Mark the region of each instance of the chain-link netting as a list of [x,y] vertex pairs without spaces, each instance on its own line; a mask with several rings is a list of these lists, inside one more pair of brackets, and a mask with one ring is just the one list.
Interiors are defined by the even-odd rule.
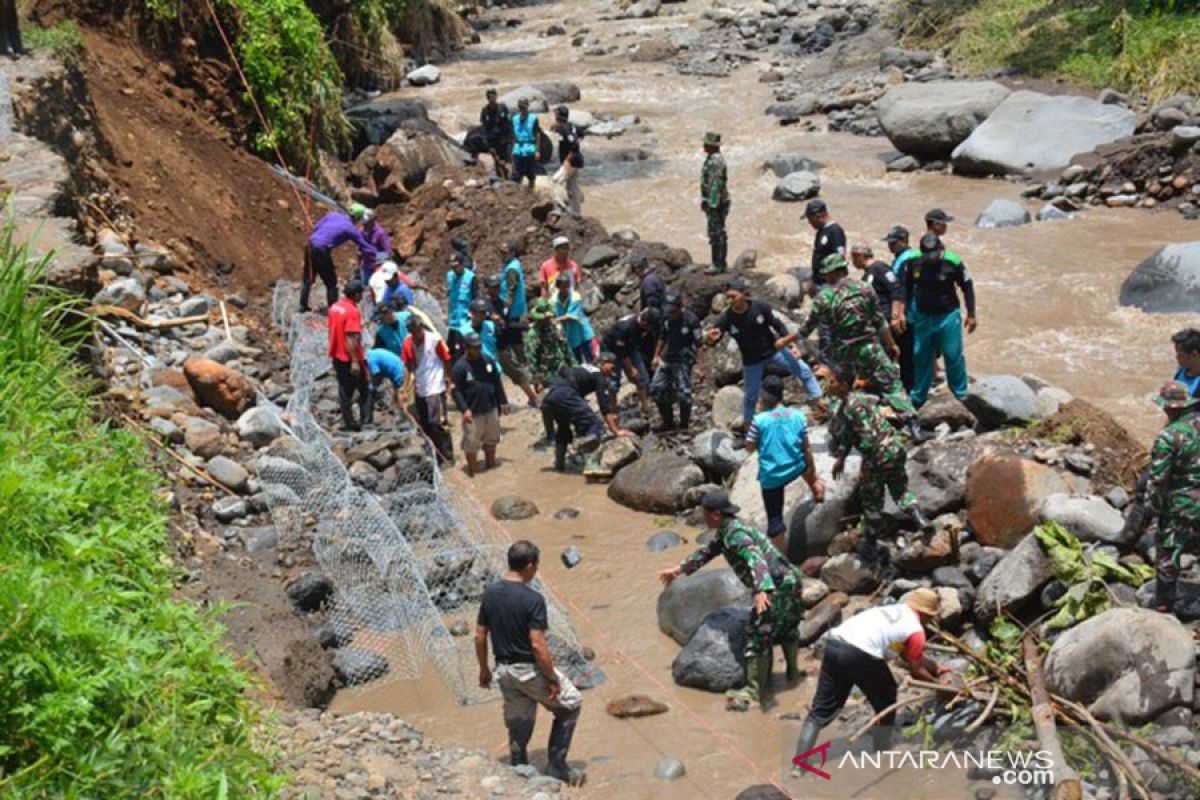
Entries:
[[[472,634],[482,592],[505,571],[508,539],[472,498],[443,481],[430,445],[407,415],[385,430],[330,436],[319,422],[337,416],[336,386],[326,351],[327,333],[323,316],[297,313],[297,287],[281,283],[275,290],[274,313],[290,347],[292,390],[285,410],[262,397],[259,404],[287,430],[258,460],[257,469],[280,537],[308,537],[321,570],[332,580],[336,591],[328,616],[328,636],[338,648],[334,661],[347,685],[374,687],[391,680],[417,678],[431,661],[460,703],[480,702],[495,695],[478,687]],[[583,686],[596,681],[563,607],[535,581],[548,600],[550,649],[557,665]]]

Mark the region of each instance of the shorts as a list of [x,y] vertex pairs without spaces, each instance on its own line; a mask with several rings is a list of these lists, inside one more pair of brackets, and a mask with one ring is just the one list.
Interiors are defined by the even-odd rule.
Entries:
[[471,454],[477,453],[481,447],[492,447],[499,443],[501,436],[499,417],[499,412],[495,410],[487,414],[475,415],[471,423],[463,422],[461,448],[464,453]]
[[517,386],[530,384],[527,366],[527,357],[524,341],[514,343],[500,349],[498,353],[500,364],[504,374]]
[[512,162],[511,179],[515,182],[521,182],[522,178],[527,178],[531,181],[535,180],[539,172],[538,167],[537,159],[535,155],[528,156],[514,156]]

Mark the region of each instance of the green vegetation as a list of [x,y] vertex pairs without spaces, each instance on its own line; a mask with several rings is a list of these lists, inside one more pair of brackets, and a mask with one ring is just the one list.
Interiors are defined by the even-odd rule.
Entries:
[[219,643],[220,629],[213,618],[174,596],[178,570],[170,565],[165,506],[158,477],[143,467],[147,453],[137,438],[94,419],[83,372],[71,352],[85,335],[74,301],[38,283],[44,265],[30,264],[26,250],[13,244],[11,228],[0,229],[0,393],[0,519],[5,520],[0,538],[0,796],[11,798],[250,798],[271,796],[280,785],[259,730],[260,710],[247,696],[249,679]]
[[51,49],[63,56],[71,56],[81,51],[84,44],[82,32],[74,20],[64,20],[56,25],[46,28],[31,26],[23,30],[23,39],[26,46],[36,49]]
[[1034,533],[1050,557],[1054,576],[1068,586],[1066,593],[1056,602],[1057,613],[1046,623],[1050,630],[1073,626],[1112,607],[1112,598],[1106,582],[1122,582],[1136,587],[1153,577],[1153,568],[1144,564],[1127,566],[1120,563],[1105,549],[1093,549],[1085,553],[1079,540],[1056,522],[1047,522],[1035,528]]
[[1123,90],[1137,90],[1156,100],[1174,93],[1200,91],[1200,0],[1067,0],[932,0],[905,0],[899,5],[896,20],[909,43],[931,46],[950,45],[952,58],[970,72],[1012,66],[1031,76],[1064,76],[1071,81],[1093,87],[1112,86]]

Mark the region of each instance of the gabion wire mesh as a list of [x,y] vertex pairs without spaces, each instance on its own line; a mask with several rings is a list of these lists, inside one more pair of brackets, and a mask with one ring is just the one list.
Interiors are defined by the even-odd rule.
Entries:
[[[320,568],[332,581],[336,590],[328,615],[328,634],[338,647],[334,660],[348,686],[372,688],[394,680],[417,679],[431,662],[459,703],[481,702],[497,695],[478,686],[472,635],[483,589],[505,571],[508,539],[472,498],[443,481],[429,443],[406,417],[392,430],[360,433],[335,441],[322,427],[317,416],[334,413],[336,392],[326,351],[327,333],[323,317],[296,313],[296,285],[279,284],[274,295],[274,319],[284,329],[291,356],[292,391],[285,411],[261,396],[258,403],[287,431],[258,460],[257,469],[279,537],[308,537]],[[547,597],[549,624],[548,639],[556,664],[582,686],[593,685],[599,678],[585,659],[567,613],[538,580],[533,586]],[[334,448],[347,448],[343,459]]]

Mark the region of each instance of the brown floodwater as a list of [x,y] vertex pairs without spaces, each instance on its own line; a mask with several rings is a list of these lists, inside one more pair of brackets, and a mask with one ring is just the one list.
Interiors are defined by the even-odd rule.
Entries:
[[[890,148],[887,140],[782,128],[761,112],[772,100],[770,86],[756,81],[767,62],[747,65],[725,80],[682,76],[663,64],[636,64],[621,56],[586,57],[565,38],[538,36],[551,22],[565,22],[570,33],[584,25],[603,42],[632,43],[639,30],[665,36],[671,30],[700,24],[701,2],[664,5],[661,17],[643,21],[600,19],[612,6],[572,0],[515,11],[523,26],[490,32],[459,61],[443,66],[440,84],[413,92],[431,104],[431,114],[453,134],[476,122],[486,84],[506,90],[535,80],[568,79],[580,85],[582,110],[639,115],[651,131],[585,142],[585,154],[609,147],[647,146],[654,158],[622,167],[619,181],[608,172],[585,179],[585,212],[610,228],[632,227],[643,237],[687,247],[698,261],[707,261],[704,220],[696,201],[703,131],[720,130],[730,168],[733,209],[730,219],[730,255],[755,247],[760,268],[773,273],[808,262],[812,237],[799,205],[771,201],[774,177],[761,171],[762,161],[775,154],[801,153],[824,163],[822,195],[852,240],[868,240],[886,257],[880,238],[893,223],[917,229],[927,208],[944,207],[957,217],[946,239],[970,266],[978,287],[980,328],[968,341],[968,368],[975,373],[1034,373],[1108,409],[1147,441],[1161,423],[1147,398],[1175,368],[1168,336],[1179,327],[1200,323],[1198,315],[1150,315],[1117,306],[1118,287],[1135,264],[1165,243],[1197,238],[1197,227],[1171,212],[1093,209],[1075,219],[1002,230],[977,230],[972,220],[997,196],[1019,200],[1021,184],[929,174],[887,175],[879,156]],[[469,487],[485,509],[499,495],[516,492],[535,501],[543,513],[529,520],[504,524],[514,538],[531,538],[543,548],[544,575],[567,605],[582,642],[594,648],[608,682],[588,693],[571,759],[588,763],[589,781],[582,795],[600,798],[730,798],[747,785],[780,779],[800,723],[779,716],[805,713],[815,681],[816,664],[808,663],[810,677],[792,688],[782,685],[782,663],[775,664],[777,704],[767,712],[728,713],[720,696],[674,686],[669,667],[679,648],[656,628],[657,569],[678,562],[687,547],[651,555],[643,546],[649,536],[668,525],[692,541],[697,532],[665,519],[624,509],[607,500],[603,487],[549,471],[551,456],[528,448],[539,432],[539,417],[528,409],[506,419],[502,469],[469,481],[456,471],[449,479]],[[337,710],[374,709],[395,712],[447,744],[506,753],[499,703],[458,707],[431,667],[421,679],[338,696]],[[970,797],[975,785],[956,774],[903,771],[813,788],[784,783],[795,796],[953,798]],[[629,692],[645,692],[670,705],[667,715],[619,721],[604,714],[605,701]],[[671,784],[653,779],[654,766],[664,756],[683,759],[688,774]],[[582,564],[567,571],[557,554],[573,543],[583,552]],[[549,723],[542,717],[534,740],[535,760],[541,758]],[[554,512],[566,506],[582,511],[574,521],[554,520]]]

